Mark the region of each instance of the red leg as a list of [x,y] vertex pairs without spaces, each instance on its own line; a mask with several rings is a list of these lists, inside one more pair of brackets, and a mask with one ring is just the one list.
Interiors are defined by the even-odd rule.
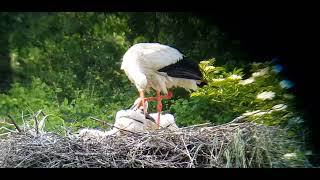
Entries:
[[157,97],[147,97],[149,98],[144,98],[145,101],[157,100]]
[[[161,96],[160,93],[160,89],[159,91],[159,96],[157,93],[157,96],[155,97],[151,97],[145,98],[144,97],[145,101],[158,100],[158,96],[162,99],[171,99],[173,96],[173,94],[170,90],[167,95]],[[157,92],[158,93],[158,89]]]
[[160,95],[160,89],[157,89],[157,109],[158,115],[157,120],[156,124],[157,122],[158,129],[160,129],[160,117],[162,109],[162,102],[161,101],[162,97]]
[[170,99],[174,96],[173,95],[172,91],[168,91],[168,94],[164,96],[162,96],[162,99]]
[[145,100],[144,96],[144,92],[143,91],[139,91],[141,100],[142,107],[143,105],[144,114],[146,117],[147,111],[145,104],[145,102],[144,98]]
[[173,94],[170,90],[167,95],[161,96],[160,89],[158,88],[156,92],[156,97],[150,97],[146,98],[144,97],[144,93],[143,91],[139,91],[140,93],[140,98],[142,99],[141,103],[143,107],[144,111],[144,115],[146,115],[147,111],[145,105],[145,101],[157,100],[157,109],[158,115],[156,123],[157,123],[158,129],[160,129],[160,117],[162,109],[162,104],[161,100],[164,99],[171,99],[173,95]]

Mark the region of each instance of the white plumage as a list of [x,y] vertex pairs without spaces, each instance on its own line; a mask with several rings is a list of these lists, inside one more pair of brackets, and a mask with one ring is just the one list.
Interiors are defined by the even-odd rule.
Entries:
[[[117,113],[116,120],[112,129],[108,131],[105,131],[94,129],[85,128],[80,130],[79,129],[78,136],[85,140],[94,139],[99,139],[103,138],[107,136],[114,135],[119,136],[127,134],[136,133],[145,133],[154,131],[158,129],[158,127],[156,123],[152,121],[145,118],[144,115],[137,111],[129,110],[122,110]],[[173,115],[169,114],[160,115],[162,120],[160,126],[161,127],[168,130],[169,131],[178,131],[179,129],[175,122]],[[156,112],[149,115],[155,118],[157,116]],[[141,121],[141,123],[139,122],[137,121]]]
[[[156,123],[146,118],[141,112],[132,110],[122,110],[116,113],[116,120],[114,124],[115,127],[111,130],[107,132],[106,131],[107,135],[111,135],[114,134],[118,135],[127,134],[131,132],[136,133],[141,133],[153,131],[158,129],[158,127]],[[161,114],[160,128],[164,128],[170,131],[174,131],[178,130],[178,127],[175,122],[174,116],[170,114]],[[155,119],[156,119],[157,115],[157,113],[151,113],[150,116]]]
[[139,91],[144,90],[149,91],[150,87],[156,90],[158,87],[163,93],[168,94],[168,88],[176,87],[180,87],[193,90],[197,89],[197,84],[198,80],[181,78],[173,77],[169,76],[164,72],[157,71],[160,69],[178,62],[178,61],[183,59],[184,55],[177,50],[169,46],[156,43],[140,43],[134,45],[124,54],[122,63],[121,68],[126,74],[133,84],[134,83]]
[[[86,128],[79,131],[78,136],[85,140],[94,139],[98,140],[105,137],[110,135],[114,135],[118,136],[133,133],[144,133],[154,131],[158,129],[157,124],[152,120],[146,118],[143,114],[141,107],[138,109],[138,104],[141,100],[139,97],[134,103],[134,104],[130,109],[126,110],[121,110],[117,112],[115,120],[114,126],[111,130],[107,131],[103,131],[94,129],[90,129]],[[178,131],[179,127],[176,125],[174,116],[170,114],[161,115],[161,120],[160,127],[166,129],[170,131]],[[156,119],[157,115],[156,113],[151,113],[150,116],[154,119]],[[148,103],[146,101],[146,107],[148,107]]]
[[[160,125],[160,115],[162,108],[161,99],[170,99],[172,96],[172,92],[167,90],[174,87],[183,87],[181,88],[196,90],[202,82],[202,75],[197,64],[194,62],[185,60],[184,55],[177,50],[169,46],[156,43],[138,43],[129,48],[123,57],[121,68],[126,74],[132,83],[134,83],[140,94],[140,98],[142,99],[141,104],[144,108],[146,116],[146,112],[145,101],[152,100],[157,100],[157,111],[158,113],[157,124]],[[144,92],[150,90],[150,88],[156,90],[158,96],[149,98],[144,98]],[[163,92],[167,96],[161,96],[159,92]]]

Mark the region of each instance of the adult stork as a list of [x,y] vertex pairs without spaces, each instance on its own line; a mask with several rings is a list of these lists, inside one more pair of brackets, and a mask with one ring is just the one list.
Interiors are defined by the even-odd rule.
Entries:
[[[160,114],[162,110],[162,106],[161,99],[169,99],[173,97],[172,91],[168,90],[169,88],[180,87],[190,90],[194,90],[206,84],[204,80],[198,64],[196,62],[186,59],[182,53],[176,49],[169,46],[157,43],[138,43],[129,48],[123,57],[121,67],[132,83],[134,83],[139,92],[141,100],[140,104],[143,108],[146,116],[147,111],[145,105],[145,101],[153,100],[157,100],[157,110],[158,114],[157,123],[159,128],[160,120]],[[152,87],[156,92],[156,97],[145,98],[145,92],[149,92]],[[161,96],[162,91],[165,95]]]

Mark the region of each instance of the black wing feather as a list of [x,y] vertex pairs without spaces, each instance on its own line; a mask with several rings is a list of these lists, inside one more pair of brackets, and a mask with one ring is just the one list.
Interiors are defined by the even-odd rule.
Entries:
[[195,62],[184,58],[176,63],[165,67],[158,70],[160,72],[164,72],[168,74],[166,75],[173,77],[191,79],[198,80],[202,80],[203,77],[198,64]]

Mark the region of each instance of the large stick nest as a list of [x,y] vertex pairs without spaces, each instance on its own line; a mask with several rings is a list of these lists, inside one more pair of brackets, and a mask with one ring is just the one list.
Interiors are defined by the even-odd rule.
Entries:
[[[0,167],[28,167],[57,168],[62,167],[66,168],[95,167],[116,167],[120,168],[131,167],[152,167],[156,168],[161,167],[177,168],[204,167],[260,167],[271,166],[269,154],[276,156],[274,152],[266,150],[267,145],[269,149],[278,143],[270,138],[274,135],[276,129],[252,123],[245,122],[243,123],[229,123],[224,125],[214,126],[210,125],[202,126],[194,126],[183,128],[175,132],[169,132],[165,130],[142,134],[130,134],[122,136],[108,136],[86,139],[76,135],[66,136],[62,136],[52,133],[47,133],[36,135],[22,133],[18,134],[13,134],[4,139],[0,139]],[[264,146],[261,145],[261,141],[263,141]]]

